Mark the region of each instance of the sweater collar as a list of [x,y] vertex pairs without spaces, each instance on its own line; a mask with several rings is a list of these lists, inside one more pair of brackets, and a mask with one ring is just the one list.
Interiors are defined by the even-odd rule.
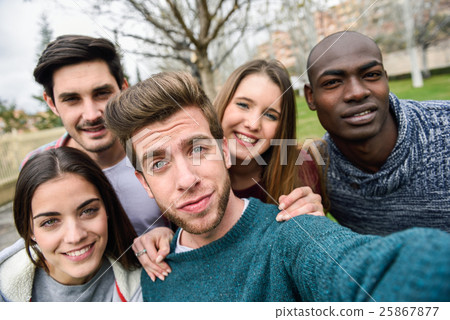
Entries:
[[376,195],[380,196],[391,192],[408,181],[414,172],[419,159],[420,151],[420,145],[416,143],[417,139],[414,128],[417,124],[413,113],[403,101],[398,99],[394,94],[390,93],[389,98],[390,109],[393,113],[398,127],[398,135],[396,143],[393,150],[383,166],[374,174],[364,172],[350,163],[333,142],[328,133],[324,136],[329,145],[330,155],[330,169],[328,173],[332,180],[341,180],[346,183],[354,185],[356,183],[360,189],[364,189],[365,194]]
[[186,252],[175,254],[174,252],[179,235],[180,229],[178,229],[171,243],[171,252],[167,257],[168,260],[181,261],[186,261],[210,256],[226,248],[233,243],[239,242],[255,222],[254,218],[257,212],[257,208],[260,201],[254,198],[250,198],[249,204],[236,224],[221,238],[197,249]]

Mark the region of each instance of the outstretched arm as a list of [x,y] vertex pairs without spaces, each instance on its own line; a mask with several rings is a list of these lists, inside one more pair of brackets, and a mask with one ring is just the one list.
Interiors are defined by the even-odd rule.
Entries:
[[[431,229],[410,229],[384,237],[361,235],[328,220],[305,216],[295,220],[299,222],[297,232],[292,231],[293,225],[287,226],[286,230],[289,234],[290,243],[295,243],[295,247],[286,248],[286,242],[278,244],[283,247],[286,266],[304,301],[448,301],[450,297],[450,285],[447,281],[450,277],[450,235],[442,231]],[[293,237],[297,238],[294,242]]]

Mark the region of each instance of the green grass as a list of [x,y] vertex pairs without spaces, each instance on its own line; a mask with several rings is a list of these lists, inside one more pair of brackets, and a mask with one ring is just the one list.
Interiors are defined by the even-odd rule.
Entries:
[[442,74],[440,75],[435,75],[427,79],[424,79],[424,86],[421,88],[413,88],[411,79],[407,79],[392,81],[389,82],[390,90],[392,92],[402,99],[407,99],[423,101],[424,100],[450,100],[450,74]]
[[299,141],[303,141],[308,138],[320,138],[324,135],[325,131],[322,127],[317,117],[316,112],[310,110],[307,105],[304,97],[300,97],[296,96],[297,108],[297,138]]
[[[425,100],[450,100],[450,74],[442,74],[440,75],[434,75],[430,78],[424,80],[424,86],[421,88],[413,88],[412,86],[411,79],[406,79],[389,81],[390,90],[400,98],[403,99],[409,99],[422,101]],[[321,138],[325,132],[317,118],[317,114],[309,109],[305,101],[304,97],[300,97],[296,96],[297,106],[297,137],[299,141],[303,141],[307,138]]]

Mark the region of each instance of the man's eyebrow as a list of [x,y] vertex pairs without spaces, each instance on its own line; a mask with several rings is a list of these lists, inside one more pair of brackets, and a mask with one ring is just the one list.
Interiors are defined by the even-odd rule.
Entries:
[[[330,70],[326,70],[321,74],[320,74],[318,78],[325,76],[344,76],[346,72],[344,71],[346,70],[336,69],[328,69]],[[359,67],[358,66],[358,71],[361,72],[362,72],[373,67],[378,65],[382,65],[382,63],[381,62],[377,60],[373,60]]]
[[334,69],[328,69],[330,70],[326,70],[319,75],[318,78],[325,76],[343,76],[345,74],[344,70]]
[[[211,137],[203,134],[198,134],[200,135],[195,135],[181,140],[178,145],[182,148],[184,147],[193,145],[196,140],[213,140],[215,139]],[[154,149],[150,149],[144,152],[142,159],[142,162],[152,158],[163,156],[166,154],[166,150],[167,149],[162,146],[161,146]]]
[[65,98],[70,97],[79,96],[79,93],[75,92],[64,92],[58,95],[58,99],[63,100]]
[[358,68],[360,72],[361,71],[364,71],[371,68],[375,66],[381,65],[382,67],[382,63],[380,61],[374,60],[372,61],[371,61],[363,65]]
[[[80,94],[77,92],[64,92],[60,94],[59,93],[58,98],[61,100],[67,97],[72,97],[77,96]],[[93,92],[96,92],[104,90],[111,90],[114,88],[113,85],[109,84],[106,84],[102,85],[93,89]]]
[[108,89],[109,90],[113,89],[114,88],[113,85],[109,84],[105,84],[105,85],[100,86],[93,89],[94,92]]
[[215,140],[215,139],[209,136],[208,136],[201,134],[181,141],[180,144],[185,146],[188,145],[192,145],[198,140]]
[[165,152],[165,148],[157,148],[152,150],[153,149],[148,150],[144,153],[142,158],[142,162],[144,162],[149,159],[151,159],[155,157],[159,157],[165,155],[166,151]]

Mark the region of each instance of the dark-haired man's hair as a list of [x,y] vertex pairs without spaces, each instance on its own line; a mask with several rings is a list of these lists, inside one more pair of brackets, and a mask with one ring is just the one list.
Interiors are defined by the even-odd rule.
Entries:
[[119,56],[113,43],[103,38],[94,38],[86,36],[76,35],[63,35],[47,45],[41,56],[33,73],[35,80],[43,86],[48,96],[54,101],[54,96],[53,89],[54,85],[53,80],[53,75],[55,71],[65,66],[72,65],[84,62],[99,60],[105,61],[108,66],[110,73],[113,75],[120,89],[124,80],[124,75]]

